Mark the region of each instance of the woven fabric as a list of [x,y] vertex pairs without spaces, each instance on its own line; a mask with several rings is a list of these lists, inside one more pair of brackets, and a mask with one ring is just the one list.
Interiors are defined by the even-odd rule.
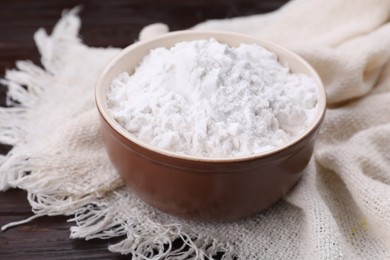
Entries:
[[[210,21],[197,25],[194,29],[220,29],[246,33],[274,41],[286,46],[303,56],[318,71],[326,86],[329,108],[311,161],[298,185],[282,200],[272,207],[244,220],[226,223],[208,223],[182,220],[160,212],[146,205],[125,187],[110,164],[101,140],[98,116],[94,103],[93,90],[95,81],[107,61],[121,50],[112,48],[91,48],[81,43],[78,37],[80,21],[74,11],[66,12],[49,37],[43,29],[36,32],[35,39],[42,57],[43,69],[26,61],[17,63],[17,68],[7,72],[2,82],[8,85],[8,102],[14,107],[0,108],[0,142],[15,146],[10,153],[0,158],[0,190],[15,187],[27,190],[29,201],[36,216],[51,215],[68,215],[76,223],[71,229],[71,238],[107,238],[126,235],[121,242],[109,246],[109,250],[126,254],[130,253],[137,259],[211,259],[218,254],[224,259],[360,259],[390,259],[390,12],[390,1],[386,0],[294,0],[273,13],[218,21]],[[160,24],[154,33],[150,26],[140,35],[150,37],[166,30]]]

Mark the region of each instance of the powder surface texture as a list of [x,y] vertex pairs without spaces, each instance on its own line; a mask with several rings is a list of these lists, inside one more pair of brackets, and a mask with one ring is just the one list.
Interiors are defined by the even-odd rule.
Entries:
[[176,43],[171,49],[163,48],[153,49],[142,61],[131,76],[124,71],[114,79],[107,94],[108,107],[114,118],[129,132],[150,145],[177,153],[201,157],[228,158],[254,154],[276,148],[290,141],[305,130],[312,120],[317,108],[317,89],[315,81],[306,75],[291,73],[288,67],[279,63],[275,54],[258,45],[252,44],[243,44],[234,48],[211,39]]

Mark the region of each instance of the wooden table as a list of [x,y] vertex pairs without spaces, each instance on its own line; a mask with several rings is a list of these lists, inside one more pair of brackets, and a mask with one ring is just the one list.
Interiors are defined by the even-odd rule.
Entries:
[[[33,41],[33,34],[38,28],[42,27],[50,31],[59,18],[62,11],[81,4],[82,8],[80,15],[82,19],[81,37],[84,42],[91,46],[108,46],[123,47],[131,43],[136,39],[141,28],[151,23],[162,22],[167,23],[172,30],[184,29],[207,19],[232,17],[272,11],[284,4],[288,0],[150,0],[116,0],[112,1],[96,0],[83,1],[69,0],[14,0],[10,1],[0,0],[0,76],[3,77],[5,70],[13,68],[16,60],[31,60],[39,64],[39,56]],[[66,222],[67,217],[42,217],[24,225],[12,228],[0,234],[0,259],[126,259],[130,257],[112,254],[107,249],[107,244],[116,243],[117,239],[105,240],[69,240],[69,228],[72,224]],[[32,215],[30,207],[26,199],[26,192],[15,189],[0,193],[0,226],[10,222],[24,219]],[[0,106],[5,106],[5,87],[0,85]],[[5,154],[11,147],[0,144],[0,153]]]

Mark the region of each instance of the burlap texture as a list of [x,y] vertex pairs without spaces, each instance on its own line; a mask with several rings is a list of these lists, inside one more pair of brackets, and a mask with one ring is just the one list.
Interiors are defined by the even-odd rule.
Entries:
[[[248,33],[280,43],[299,53],[318,71],[326,86],[329,106],[312,161],[307,168],[302,179],[286,198],[271,208],[245,220],[227,223],[208,223],[184,221],[159,212],[147,206],[122,184],[111,166],[101,141],[99,123],[93,95],[94,83],[107,61],[118,53],[119,49],[91,48],[82,44],[78,38],[79,19],[74,12],[67,12],[49,37],[42,29],[36,33],[35,38],[42,57],[43,69],[28,62],[17,62],[17,69],[8,72],[3,82],[9,86],[8,98],[14,107],[0,109],[0,142],[13,145],[13,150],[6,156],[0,158],[0,188],[17,187],[28,191],[28,199],[36,215],[69,215],[76,222],[70,233],[72,238],[105,238],[126,235],[124,240],[109,247],[113,252],[130,253],[137,259],[203,259],[212,258],[218,252],[224,252],[224,260],[237,256],[241,259],[390,259],[390,4],[389,0],[295,0],[273,13],[229,20],[211,21],[198,25],[194,29],[220,29]],[[171,248],[172,242],[181,237],[185,242],[182,248]],[[152,38],[153,32],[144,33]]]

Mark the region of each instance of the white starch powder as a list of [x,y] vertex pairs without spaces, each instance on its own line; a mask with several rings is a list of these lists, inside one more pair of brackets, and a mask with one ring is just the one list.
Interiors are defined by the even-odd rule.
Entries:
[[213,39],[177,43],[171,49],[163,48],[153,49],[142,61],[132,75],[123,72],[113,80],[107,97],[109,109],[115,119],[127,130],[139,139],[156,147],[182,154],[204,157],[235,157],[258,153],[281,146],[305,130],[316,112],[317,104],[317,90],[315,81],[306,75],[291,73],[287,67],[279,63],[276,55],[260,46],[253,44],[242,44],[238,47],[230,47]]

